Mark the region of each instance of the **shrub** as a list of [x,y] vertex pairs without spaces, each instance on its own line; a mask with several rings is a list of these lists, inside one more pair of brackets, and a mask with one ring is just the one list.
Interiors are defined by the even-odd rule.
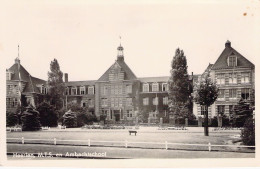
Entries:
[[17,125],[18,123],[19,122],[17,113],[13,112],[6,112],[6,126],[8,126],[8,127]]
[[39,112],[34,109],[30,104],[22,114],[21,120],[22,122],[22,130],[25,131],[34,131],[39,130],[41,129],[41,125],[39,119],[40,119],[39,114]]
[[42,126],[56,127],[57,125],[58,118],[58,114],[55,110],[53,106],[45,102],[42,103],[38,106],[37,111],[39,111],[40,115],[40,121]]
[[246,145],[255,145],[255,128],[254,119],[251,117],[249,117],[246,121],[242,130],[241,133],[242,142]]
[[71,127],[76,127],[77,125],[77,117],[76,113],[71,111],[71,110],[67,111],[63,116],[63,123],[66,127],[70,128]]

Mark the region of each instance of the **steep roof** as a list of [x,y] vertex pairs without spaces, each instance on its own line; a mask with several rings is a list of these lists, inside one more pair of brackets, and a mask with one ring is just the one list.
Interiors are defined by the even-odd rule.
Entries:
[[91,85],[95,85],[96,80],[95,82],[95,80],[91,80],[87,81],[72,81],[63,83],[66,85],[64,86],[82,86]]
[[40,84],[46,84],[46,81],[35,77],[31,76],[29,72],[20,64],[20,73],[21,79],[19,79],[18,63],[13,64],[8,70],[12,72],[13,73],[12,76],[11,80],[20,80],[26,82],[25,88],[24,88],[23,92],[32,93],[32,92],[39,93],[40,93],[40,91],[38,87],[35,85]]
[[230,42],[226,42],[229,43],[229,47],[227,44],[226,46],[222,53],[221,53],[219,57],[215,63],[212,67],[211,69],[213,70],[224,69],[233,69],[233,67],[228,66],[227,60],[230,55],[236,55],[237,57],[237,64],[236,68],[250,68],[254,67],[254,64],[252,63],[243,56],[233,48],[232,49],[231,44]]
[[118,65],[119,63],[119,65],[125,73],[125,80],[130,80],[137,79],[137,78],[130,68],[129,67],[124,61],[125,60],[116,60],[116,61],[101,77],[97,80],[100,81],[108,81],[109,79],[109,73],[113,66],[113,65],[117,63]]

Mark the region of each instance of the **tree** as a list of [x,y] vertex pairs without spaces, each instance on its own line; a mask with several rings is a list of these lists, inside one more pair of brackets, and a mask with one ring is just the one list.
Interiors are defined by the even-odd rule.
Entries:
[[183,51],[178,48],[175,52],[175,56],[173,58],[171,65],[171,76],[168,83],[169,83],[169,106],[170,112],[174,115],[177,120],[183,118],[188,117],[188,114],[193,112],[191,111],[190,110],[190,104],[189,100],[191,93],[191,91],[189,79],[187,71],[187,61]]
[[212,82],[208,72],[206,72],[204,76],[203,78],[202,76],[201,82],[195,85],[194,96],[195,102],[198,104],[205,106],[206,111],[205,112],[205,116],[207,116],[203,119],[205,119],[204,132],[205,136],[208,136],[208,107],[214,103],[218,96],[218,89],[215,83]]
[[65,87],[63,81],[63,74],[61,70],[58,62],[55,58],[51,63],[50,66],[50,72],[48,72],[48,80],[49,90],[48,94],[51,105],[52,105],[58,110],[62,108],[63,106],[63,94],[65,90]]
[[56,127],[57,125],[58,118],[58,114],[55,110],[54,106],[53,106],[46,102],[42,102],[37,108],[37,112],[38,110],[40,114],[40,121],[42,126]]
[[6,126],[8,126],[8,127],[17,125],[19,121],[18,118],[18,116],[16,112],[6,112]]
[[249,117],[246,121],[241,132],[241,134],[242,142],[247,145],[255,145],[255,126],[254,119],[251,117]]
[[77,125],[77,117],[76,113],[71,111],[71,110],[67,111],[63,116],[63,122],[65,126],[69,128],[70,127],[76,127]]
[[253,110],[250,105],[251,103],[245,100],[241,99],[238,103],[238,105],[235,105],[232,117],[232,124],[237,127],[243,127],[245,123],[246,120],[253,115]]
[[22,122],[22,130],[25,131],[34,131],[39,130],[41,129],[41,125],[39,120],[40,116],[39,118],[39,112],[34,109],[33,106],[29,105],[30,106],[27,106],[25,111],[22,114],[21,120]]

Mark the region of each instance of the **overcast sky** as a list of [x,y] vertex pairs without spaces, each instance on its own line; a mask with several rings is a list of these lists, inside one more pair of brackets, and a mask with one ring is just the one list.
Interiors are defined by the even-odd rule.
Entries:
[[50,63],[55,57],[58,61],[62,71],[69,74],[69,80],[96,80],[113,64],[117,56],[117,48],[120,42],[119,36],[123,37],[121,43],[124,48],[125,60],[137,77],[162,76],[169,76],[171,61],[177,47],[183,49],[187,59],[189,73],[199,74],[203,72],[209,63],[214,63],[222,52],[226,41],[230,40],[234,48],[252,62],[255,64],[260,43],[259,30],[259,1],[225,1],[220,2],[210,1],[185,1],[161,1],[130,1],[97,1],[74,1],[8,1],[2,6],[1,30],[0,52],[4,55],[5,68],[11,67],[17,55],[17,45],[20,44],[20,54],[21,64],[34,76],[47,80]]

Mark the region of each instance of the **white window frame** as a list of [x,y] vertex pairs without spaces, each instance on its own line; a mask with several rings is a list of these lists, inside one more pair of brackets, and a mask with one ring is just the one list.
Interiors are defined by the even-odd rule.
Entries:
[[163,105],[168,105],[168,97],[163,97]]
[[94,90],[94,86],[89,86],[88,89],[88,94],[92,95],[95,94]]
[[153,100],[153,105],[159,105],[159,101],[158,97],[154,97]]
[[[80,95],[84,95],[86,94],[85,86],[80,86]],[[83,91],[83,94],[82,93]]]
[[229,84],[237,84],[237,74],[235,73],[229,73]]
[[[233,55],[231,55],[230,57],[229,55],[227,62],[228,62],[228,66],[236,67],[237,65],[237,56]],[[235,58],[234,65],[230,65],[230,59],[233,58],[231,59]],[[232,63],[233,63],[233,62],[232,61]]]
[[219,74],[217,74],[217,84],[223,85],[224,83],[225,85],[225,74],[223,73]]
[[[71,95],[77,95],[77,87],[72,87],[71,90]],[[73,91],[74,89],[76,92],[75,94]]]
[[104,106],[108,106],[108,99],[106,98],[102,98],[101,101],[101,105]]
[[[164,91],[168,91],[168,84],[166,83],[162,83],[162,89],[163,93]],[[166,85],[165,90],[164,89],[164,85]]]
[[234,99],[237,98],[237,89],[229,89],[229,97],[230,99]]
[[128,106],[132,106],[133,104],[132,99],[133,98],[130,97],[126,98],[126,105]]
[[132,118],[133,116],[133,112],[134,111],[130,110],[125,111],[128,112],[126,114],[128,118]]
[[[149,92],[149,84],[147,83],[143,83],[143,92]],[[146,91],[146,89],[147,89],[147,90]]]
[[159,90],[159,84],[157,83],[152,83],[152,92],[158,92]]
[[250,74],[249,72],[245,72],[241,73],[241,84],[246,84],[250,82],[249,78]]
[[147,97],[145,98],[143,98],[143,105],[147,106],[148,104],[149,106],[149,98]]

